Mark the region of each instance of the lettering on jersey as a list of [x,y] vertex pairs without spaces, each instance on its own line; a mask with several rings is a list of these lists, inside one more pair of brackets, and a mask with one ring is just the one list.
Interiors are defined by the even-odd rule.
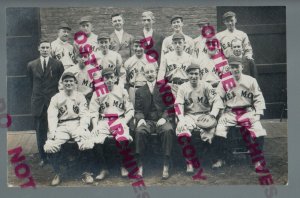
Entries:
[[204,69],[200,69],[200,74],[203,75],[209,72],[207,68],[202,68]]
[[182,64],[181,66],[181,70],[182,69],[185,71],[187,67],[188,66],[186,66]]
[[214,96],[216,95],[216,93],[215,89],[211,89],[210,92],[211,95]]
[[62,106],[57,110],[59,111],[58,114],[58,118],[59,118],[67,111],[67,107],[68,106],[64,105]]
[[231,92],[227,92],[224,97],[223,100],[227,101],[233,99],[236,95],[233,91]]
[[119,105],[119,101],[115,100],[113,102],[113,106],[117,107],[121,109],[124,109],[124,103],[120,103]]
[[189,105],[193,104],[193,102],[192,98],[187,98],[189,99],[185,99],[185,105]]
[[73,109],[74,113],[79,114],[79,108],[78,104],[74,105],[73,104]]
[[198,103],[207,104],[209,104],[208,99],[207,97],[197,97],[197,99]]
[[241,97],[242,96],[246,98],[250,98],[249,99],[253,100],[253,93],[245,91],[242,91],[241,93]]
[[166,71],[168,72],[174,70],[176,68],[176,64],[171,64],[173,65],[167,65]]

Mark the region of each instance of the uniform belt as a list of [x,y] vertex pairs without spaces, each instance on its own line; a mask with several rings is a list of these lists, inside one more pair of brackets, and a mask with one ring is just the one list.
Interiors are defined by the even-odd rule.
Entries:
[[58,123],[62,123],[67,121],[80,120],[80,118],[78,116],[77,118],[73,118],[69,119],[59,120]]
[[101,116],[101,114],[99,119],[102,120],[113,118],[124,118],[124,115],[114,116]]
[[135,85],[129,84],[129,87],[135,88],[139,88],[143,86],[141,85],[142,86],[137,86]]
[[251,106],[246,106],[242,107],[227,107],[226,106],[225,111],[233,111],[234,112],[240,110],[249,110],[250,108],[253,109],[253,107]]
[[178,79],[170,81],[170,83],[175,84],[181,85],[182,84],[188,81],[187,79]]

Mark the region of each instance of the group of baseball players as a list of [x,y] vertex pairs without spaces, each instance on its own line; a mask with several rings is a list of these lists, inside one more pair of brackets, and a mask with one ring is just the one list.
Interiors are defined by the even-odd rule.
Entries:
[[[177,137],[185,136],[191,138],[197,136],[214,150],[213,168],[221,168],[225,162],[224,152],[226,145],[226,140],[229,127],[238,125],[234,109],[241,108],[247,112],[241,118],[248,118],[251,123],[251,129],[255,134],[257,143],[262,151],[266,132],[259,121],[265,107],[265,101],[256,79],[256,72],[251,44],[246,33],[236,29],[237,18],[234,12],[226,12],[223,16],[223,21],[227,29],[216,34],[221,46],[214,49],[207,47],[206,38],[201,35],[194,39],[183,33],[184,21],[183,17],[178,15],[173,16],[170,21],[173,30],[173,34],[164,38],[159,31],[153,29],[155,18],[151,11],[144,11],[141,17],[144,28],[136,35],[132,36],[124,31],[123,26],[125,22],[122,14],[112,14],[111,21],[115,31],[111,34],[103,33],[97,35],[93,33],[93,25],[91,16],[83,16],[79,22],[80,31],[84,32],[87,36],[86,43],[90,45],[91,49],[84,49],[75,41],[72,45],[69,41],[71,27],[63,21],[58,28],[58,37],[53,43],[43,39],[39,44],[40,58],[30,62],[27,67],[29,76],[33,86],[32,107],[37,135],[38,148],[41,158],[40,166],[48,163],[52,165],[55,175],[50,184],[54,186],[60,183],[62,174],[60,169],[62,145],[71,140],[77,143],[79,156],[85,156],[82,182],[90,184],[97,180],[104,180],[109,174],[106,161],[107,156],[105,148],[113,141],[117,141],[122,148],[133,147],[134,154],[138,167],[138,176],[143,178],[143,164],[145,160],[145,152],[149,144],[149,137],[155,134],[160,142],[163,158],[163,164],[162,179],[168,179],[172,148]],[[230,71],[235,81],[236,86],[230,90],[224,91],[219,74],[216,70],[213,56],[222,50],[229,63],[223,71]],[[175,100],[172,105],[165,106],[166,99],[162,90],[164,85],[160,85],[156,82],[164,78],[171,89],[167,93],[174,95]],[[100,96],[95,93],[95,83],[94,79],[101,79],[105,86]],[[153,61],[149,61],[149,49],[156,51],[160,55]],[[99,65],[87,64],[91,58],[89,50],[93,51]],[[200,32],[206,26],[210,25],[209,20],[205,18],[199,21]],[[129,169],[121,163],[121,176],[127,176]],[[191,163],[187,163],[186,173],[194,173],[194,168]],[[169,114],[176,105],[180,108],[180,114]],[[211,126],[204,128],[198,122],[212,122]],[[96,167],[96,176],[93,178],[93,167]],[[257,162],[255,168],[259,168],[261,163]]]

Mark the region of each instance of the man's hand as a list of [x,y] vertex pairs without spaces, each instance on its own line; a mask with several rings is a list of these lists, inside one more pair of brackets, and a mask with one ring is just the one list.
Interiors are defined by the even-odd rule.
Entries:
[[166,123],[166,119],[164,118],[160,118],[157,122],[156,126],[159,126],[157,127],[161,126]]
[[52,140],[56,139],[55,138],[55,132],[48,132],[47,135],[47,139]]
[[142,119],[138,122],[137,127],[138,127],[142,125],[143,124],[146,126],[147,125],[145,120],[143,119]]

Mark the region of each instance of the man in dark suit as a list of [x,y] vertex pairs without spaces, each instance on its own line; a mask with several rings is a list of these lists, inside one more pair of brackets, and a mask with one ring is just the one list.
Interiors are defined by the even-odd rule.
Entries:
[[[153,46],[148,50],[153,50],[157,52],[158,54],[159,55],[157,60],[155,60],[159,63],[161,52],[162,43],[164,38],[163,35],[162,35],[153,29],[153,24],[155,23],[155,19],[154,14],[150,11],[146,11],[142,13],[142,22],[144,27],[143,30],[142,34],[144,38],[148,38],[150,37],[152,38]],[[149,39],[148,44],[151,44],[150,41]],[[144,52],[147,53],[148,49]],[[149,54],[150,55],[151,55],[150,51]]]
[[121,56],[123,61],[123,64],[127,59],[133,55],[132,48],[133,36],[130,34],[129,34],[123,30],[124,20],[122,14],[114,14],[111,16],[112,24],[115,30],[114,31],[110,36],[110,49],[117,52],[122,55]]
[[148,66],[144,68],[144,73],[147,83],[136,91],[135,112],[136,112],[135,117],[137,125],[135,132],[135,138],[136,154],[138,162],[139,168],[138,174],[143,177],[143,167],[142,160],[143,162],[144,153],[149,135],[153,133],[157,133],[159,137],[162,147],[164,159],[164,163],[163,170],[162,179],[167,179],[169,176],[169,163],[174,133],[173,126],[173,121],[172,117],[168,115],[167,111],[167,107],[164,105],[162,97],[159,92],[159,89],[156,84],[156,80],[157,72],[155,67],[153,64],[149,64]]
[[59,61],[50,57],[51,46],[49,41],[44,40],[40,42],[38,49],[40,53],[40,57],[28,63],[27,68],[28,74],[31,84],[32,88],[31,107],[32,114],[34,117],[34,123],[36,132],[38,149],[41,159],[40,166],[43,166],[47,160],[43,147],[47,138],[48,123],[47,122],[47,110],[50,103],[51,98],[58,92],[58,83],[61,76],[64,71],[63,64]]

